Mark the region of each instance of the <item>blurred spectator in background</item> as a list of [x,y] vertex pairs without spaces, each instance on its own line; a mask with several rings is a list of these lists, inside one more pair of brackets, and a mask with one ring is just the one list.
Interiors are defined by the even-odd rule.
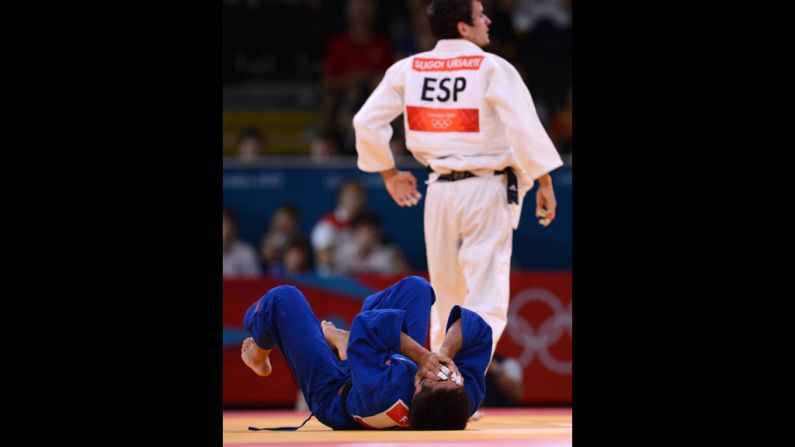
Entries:
[[410,18],[416,47],[419,52],[430,51],[436,44],[438,40],[433,33],[430,27],[426,12],[427,5],[427,1],[423,0],[417,0],[411,2]]
[[289,277],[297,275],[309,273],[312,271],[311,266],[311,254],[309,245],[301,236],[294,236],[288,241],[284,250],[283,262],[277,267],[271,270],[269,273],[276,276]]
[[223,0],[222,12],[224,25],[222,29],[223,37],[223,74],[225,82],[241,80],[257,59],[261,59],[266,50],[266,43],[263,32],[265,28],[265,16],[262,0]]
[[336,271],[342,274],[363,274],[367,273],[390,274],[406,272],[408,269],[404,258],[400,250],[393,245],[384,243],[379,217],[373,214],[363,214],[356,219],[353,225],[353,236],[341,244],[336,252],[335,263]]
[[523,34],[529,32],[539,23],[545,20],[551,21],[559,28],[569,28],[571,23],[571,0],[511,0],[513,13],[512,17],[514,29]]
[[311,241],[315,256],[317,273],[321,275],[327,275],[335,273],[335,251],[352,236],[352,223],[364,209],[366,197],[364,187],[356,180],[352,179],[346,181],[341,185],[337,195],[337,206],[333,211],[322,216],[312,230]]
[[264,236],[260,248],[260,256],[261,260],[269,272],[272,272],[274,268],[281,268],[284,258],[285,250],[292,238],[299,236],[299,232],[298,228],[300,217],[298,209],[292,205],[286,205],[278,208],[271,216],[267,233]]
[[425,12],[427,6],[423,0],[410,0],[407,2],[409,18],[410,33],[399,37],[395,43],[395,59],[401,59],[420,52],[428,51],[434,47],[437,41],[430,28]]
[[334,0],[223,0],[222,14],[223,52],[223,82],[234,82],[256,80],[292,79],[311,80],[319,73],[319,64],[329,32],[325,22]]
[[325,131],[312,139],[310,143],[309,154],[310,160],[314,163],[322,163],[329,160],[331,158],[339,155],[338,144],[333,133],[329,131]]
[[346,6],[348,29],[332,39],[327,49],[323,63],[323,102],[322,109],[324,130],[334,132],[341,141],[341,153],[356,154],[352,124],[353,114],[358,110],[378,83],[393,60],[391,45],[387,39],[374,31],[375,3],[371,0],[349,0]]
[[236,239],[238,227],[238,218],[231,210],[223,209],[223,225],[222,229],[223,249],[223,277],[252,276],[256,276],[260,274],[260,269],[255,249],[248,244],[240,240]]
[[243,130],[240,135],[237,142],[237,152],[238,160],[248,163],[260,160],[267,154],[267,141],[264,135],[260,129],[254,127],[250,127]]
[[550,126],[550,136],[565,162],[570,164],[572,152],[572,91],[570,86],[566,93],[567,100],[565,106],[556,111]]
[[521,404],[521,400],[523,383],[523,369],[521,363],[516,359],[512,357],[507,357],[499,354],[495,354],[490,364],[485,377],[486,389],[486,395],[481,407],[506,407],[517,406]]
[[516,0],[517,4],[514,9],[514,28],[522,34],[520,54],[525,71],[527,86],[534,92],[533,97],[537,105],[551,113],[564,105],[566,100],[566,89],[571,83],[571,42],[572,36],[570,2],[566,0]]
[[514,29],[512,16],[517,0],[482,0],[484,10],[489,11],[488,16],[491,20],[489,27],[489,33],[490,41],[487,48],[489,52],[493,52],[500,55],[513,64],[519,63],[519,46],[516,32]]

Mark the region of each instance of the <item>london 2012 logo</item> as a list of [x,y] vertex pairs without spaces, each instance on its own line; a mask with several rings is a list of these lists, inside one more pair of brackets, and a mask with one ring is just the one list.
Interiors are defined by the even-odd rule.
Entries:
[[[547,370],[562,375],[571,375],[572,367],[571,359],[557,358],[550,350],[562,341],[564,334],[568,334],[570,340],[572,335],[571,301],[566,307],[557,296],[548,290],[541,288],[531,288],[522,291],[513,297],[510,304],[507,327],[507,332],[510,338],[523,350],[517,360],[526,368],[536,357]],[[552,310],[553,314],[535,327],[520,313],[524,307],[533,302],[538,302]]]

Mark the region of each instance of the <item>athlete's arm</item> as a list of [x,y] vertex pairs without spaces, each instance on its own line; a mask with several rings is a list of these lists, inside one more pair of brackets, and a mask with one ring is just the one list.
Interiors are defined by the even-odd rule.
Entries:
[[460,318],[452,324],[447,331],[442,345],[440,348],[440,353],[445,356],[452,358],[460,351],[463,342],[463,338],[461,324],[461,320]]
[[[440,353],[430,352],[405,333],[401,333],[400,345],[401,353],[413,361],[418,365],[418,370],[417,377],[435,380],[440,380],[438,375],[441,371],[448,379],[454,371],[458,375],[461,375],[451,358]],[[445,365],[450,370],[446,374],[441,370]]]

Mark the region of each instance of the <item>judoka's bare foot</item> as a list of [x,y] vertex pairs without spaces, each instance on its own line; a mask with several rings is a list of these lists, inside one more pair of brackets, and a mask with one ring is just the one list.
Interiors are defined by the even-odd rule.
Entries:
[[347,360],[347,348],[349,336],[349,332],[335,327],[335,325],[331,322],[323,320],[321,323],[322,329],[327,342],[333,347],[337,349],[340,360]]
[[243,341],[242,348],[241,357],[244,363],[254,371],[258,376],[266,377],[270,375],[272,371],[271,364],[269,358],[269,354],[271,350],[265,350],[256,345],[252,337],[248,337]]

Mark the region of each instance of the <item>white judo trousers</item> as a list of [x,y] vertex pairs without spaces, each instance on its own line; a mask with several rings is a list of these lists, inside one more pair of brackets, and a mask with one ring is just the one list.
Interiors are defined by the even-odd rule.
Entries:
[[431,310],[430,342],[432,350],[438,352],[444,339],[446,326],[446,319],[454,305],[458,304],[479,314],[492,328],[492,357],[506,325],[509,301],[509,286],[512,240],[511,212],[506,197],[506,175],[494,175],[492,171],[485,171],[482,175],[457,181],[432,181],[437,176],[433,173],[425,196],[424,227],[427,259],[431,284],[436,294],[436,301]]

